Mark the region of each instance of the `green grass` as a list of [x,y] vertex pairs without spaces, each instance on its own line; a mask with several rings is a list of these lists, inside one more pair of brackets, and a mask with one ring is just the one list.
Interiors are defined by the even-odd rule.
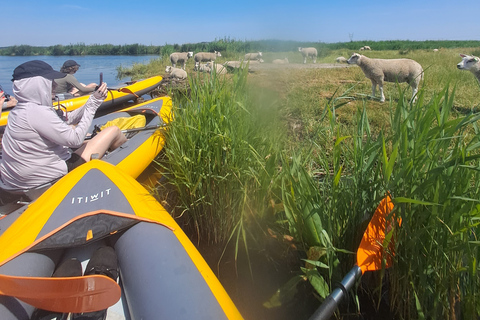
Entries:
[[[163,164],[170,187],[176,195],[173,213],[200,241],[224,245],[230,241],[237,250],[261,250],[267,227],[278,233],[291,236],[300,252],[312,262],[296,272],[292,282],[309,280],[321,300],[355,263],[355,252],[373,211],[386,192],[390,192],[396,205],[395,214],[403,219],[402,227],[396,229],[394,266],[388,270],[389,300],[392,311],[398,319],[433,319],[476,318],[480,314],[478,269],[480,204],[478,102],[479,85],[471,73],[457,70],[456,65],[460,60],[456,49],[442,49],[436,53],[425,50],[412,50],[405,54],[395,51],[368,52],[369,57],[388,58],[413,58],[425,68],[425,78],[416,103],[410,104],[411,89],[405,84],[385,83],[386,103],[370,98],[370,83],[358,67],[331,69],[274,69],[251,74],[243,72],[223,76],[189,73],[190,94],[174,94],[175,121],[169,127]],[[319,62],[332,63],[337,56],[349,53],[340,48],[321,58]],[[380,301],[380,286],[369,291],[372,300]],[[276,295],[267,305],[271,307],[284,300]],[[292,62],[300,58],[298,53],[290,52]],[[292,297],[291,292],[285,292],[283,297]],[[291,281],[286,286],[296,289]],[[281,58],[281,53],[271,54]]]

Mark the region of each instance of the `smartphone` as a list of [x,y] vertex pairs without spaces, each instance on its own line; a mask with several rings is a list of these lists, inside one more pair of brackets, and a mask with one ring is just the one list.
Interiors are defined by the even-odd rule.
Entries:
[[101,86],[103,82],[103,72],[100,72],[100,75],[99,86]]
[[0,97],[4,97],[5,99],[5,101],[9,101],[10,99],[10,95],[5,93],[0,87]]

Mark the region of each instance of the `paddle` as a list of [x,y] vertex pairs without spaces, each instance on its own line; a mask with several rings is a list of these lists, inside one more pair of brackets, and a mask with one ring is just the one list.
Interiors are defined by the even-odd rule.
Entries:
[[55,312],[68,313],[70,312],[75,313],[92,312],[106,309],[117,302],[121,295],[121,290],[118,284],[110,278],[102,275],[93,275],[74,277],[25,277],[0,275],[0,294],[15,297],[37,308]]
[[[366,271],[373,271],[381,269],[384,255],[384,248],[383,244],[386,236],[392,229],[391,221],[387,221],[386,219],[393,208],[393,204],[389,196],[385,196],[380,203],[370,221],[364,234],[357,252],[357,263],[343,279],[340,284],[340,288],[336,288],[325,300],[322,304],[310,318],[309,320],[321,320],[328,319],[332,316],[341,300],[347,292],[361,276]],[[391,256],[387,254],[385,268],[390,268],[392,261]],[[401,220],[398,220],[399,225],[401,225]],[[388,245],[392,245],[391,241]]]

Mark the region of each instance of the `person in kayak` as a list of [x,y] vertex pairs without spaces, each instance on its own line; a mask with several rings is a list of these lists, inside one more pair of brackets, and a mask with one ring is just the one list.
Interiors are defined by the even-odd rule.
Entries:
[[54,93],[57,94],[63,94],[68,93],[74,96],[79,96],[83,95],[88,94],[94,91],[97,86],[96,82],[85,85],[77,80],[74,75],[78,70],[80,66],[76,61],[72,60],[66,60],[60,70],[60,72],[66,73],[65,77],[53,80],[57,83]]
[[[39,60],[33,60],[24,63],[15,68],[13,75],[13,91],[18,103],[16,107],[11,110],[2,140],[2,160],[0,164],[0,177],[8,188],[17,188],[28,189],[48,183],[61,177],[78,166],[90,160],[93,154],[97,154],[100,159],[107,150],[112,150],[123,144],[126,140],[125,136],[117,126],[107,127],[90,140],[84,141],[96,111],[107,96],[107,86],[104,82],[90,97],[82,107],[70,112],[59,112],[53,107],[51,97],[55,79],[64,78],[65,74],[54,70],[49,64]],[[78,148],[73,154],[71,148]]]

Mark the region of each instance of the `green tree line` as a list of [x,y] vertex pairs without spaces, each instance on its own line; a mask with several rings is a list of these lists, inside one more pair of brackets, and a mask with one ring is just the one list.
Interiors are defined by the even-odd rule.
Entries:
[[200,51],[220,51],[227,54],[231,53],[246,52],[279,52],[296,51],[298,47],[316,47],[319,51],[320,56],[327,55],[330,50],[344,49],[353,50],[359,50],[360,47],[367,45],[376,50],[413,50],[424,49],[428,50],[436,48],[465,48],[480,47],[480,41],[474,40],[442,40],[436,41],[432,40],[422,41],[398,40],[374,41],[368,40],[332,43],[316,42],[302,42],[290,40],[274,40],[276,39],[250,41],[233,39],[228,37],[208,42],[177,44],[167,44],[159,46],[135,44],[123,45],[101,44],[86,45],[83,43],[64,45],[58,45],[43,47],[24,45],[18,45],[0,48],[0,55],[32,56],[37,55],[68,55],[72,56],[83,55],[144,55],[149,54],[168,55],[173,52]]

